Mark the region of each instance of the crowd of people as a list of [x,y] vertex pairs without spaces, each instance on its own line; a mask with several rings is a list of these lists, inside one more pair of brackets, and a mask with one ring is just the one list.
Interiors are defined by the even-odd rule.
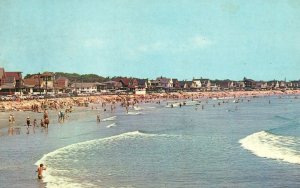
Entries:
[[[117,107],[118,106],[122,107],[125,113],[129,113],[130,108],[133,108],[140,103],[155,103],[159,104],[163,100],[172,100],[174,101],[179,100],[214,99],[237,99],[234,101],[239,102],[240,98],[245,97],[265,96],[274,95],[300,94],[300,91],[287,91],[284,93],[280,91],[253,91],[246,92],[208,92],[168,93],[159,93],[143,95],[105,95],[101,96],[79,97],[74,97],[59,99],[39,99],[28,101],[1,102],[0,105],[5,106],[6,109],[11,112],[8,118],[9,124],[14,124],[16,120],[13,112],[14,110],[23,111],[30,111],[36,113],[43,113],[43,115],[40,119],[35,117],[32,121],[30,115],[26,119],[27,134],[29,134],[31,126],[33,130],[37,127],[48,129],[50,121],[48,110],[57,112],[57,116],[58,122],[63,123],[69,116],[69,115],[73,110],[75,106],[80,107],[86,107],[90,104],[98,104],[98,106],[91,105],[92,110],[99,110],[100,106],[104,112],[115,112]],[[20,127],[16,127],[10,126],[8,130],[9,134],[18,134],[20,131]],[[101,114],[97,112],[96,118],[96,122],[101,123]],[[170,104],[170,107],[174,107],[174,105],[178,105],[180,107],[185,106],[184,102],[175,104],[175,103]],[[205,105],[200,103],[195,105],[196,111],[199,107],[203,110]],[[215,105],[221,105],[220,101],[218,104],[212,104]]]

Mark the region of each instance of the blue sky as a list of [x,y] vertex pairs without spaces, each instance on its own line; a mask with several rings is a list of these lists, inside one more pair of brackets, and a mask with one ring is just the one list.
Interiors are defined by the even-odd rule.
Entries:
[[182,79],[191,79],[195,77],[207,77],[213,79],[230,79],[241,80],[244,76],[259,80],[284,79],[291,80],[300,78],[300,1],[296,0],[238,0],[133,0],[54,0],[50,1],[30,0],[2,0],[0,4],[0,66],[10,71],[23,71],[23,74],[47,71],[57,71],[84,73],[93,73],[105,76],[130,76],[146,78],[155,78],[160,75]]

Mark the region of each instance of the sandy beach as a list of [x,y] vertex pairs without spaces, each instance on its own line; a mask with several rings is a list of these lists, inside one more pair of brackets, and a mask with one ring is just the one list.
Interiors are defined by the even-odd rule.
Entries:
[[0,110],[4,112],[19,111],[26,111],[43,112],[44,109],[51,110],[57,110],[69,108],[75,106],[85,106],[86,103],[114,103],[128,101],[147,101],[167,99],[194,99],[217,98],[230,98],[253,97],[263,96],[282,95],[300,95],[300,90],[275,91],[243,91],[205,92],[181,92],[165,93],[161,93],[142,95],[103,95],[99,96],[79,97],[62,98],[48,99],[26,100],[10,101],[0,101]]

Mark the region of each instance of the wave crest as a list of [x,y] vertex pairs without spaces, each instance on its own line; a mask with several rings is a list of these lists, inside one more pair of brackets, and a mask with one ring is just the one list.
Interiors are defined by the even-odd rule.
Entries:
[[300,164],[300,152],[295,147],[300,144],[300,139],[298,138],[287,136],[281,136],[270,133],[266,131],[262,131],[250,135],[240,140],[239,142],[244,149],[248,150],[257,156],[272,159],[281,160],[287,162],[296,164]]
[[80,155],[81,153],[85,153],[89,150],[100,144],[105,145],[111,146],[112,143],[122,141],[128,139],[132,139],[141,138],[143,139],[151,137],[167,137],[170,135],[163,135],[153,134],[142,131],[132,131],[134,132],[129,132],[118,135],[105,138],[96,139],[78,143],[72,144],[58,149],[54,151],[44,155],[41,159],[36,162],[35,165],[38,165],[42,163],[47,166],[47,170],[45,171],[45,175],[44,182],[47,183],[47,187],[94,187],[98,187],[89,182],[79,182],[68,177],[64,174],[77,174],[76,170],[77,169],[72,169],[72,171],[66,173],[65,170],[60,169],[60,163],[64,163],[67,160],[69,160],[68,156]]

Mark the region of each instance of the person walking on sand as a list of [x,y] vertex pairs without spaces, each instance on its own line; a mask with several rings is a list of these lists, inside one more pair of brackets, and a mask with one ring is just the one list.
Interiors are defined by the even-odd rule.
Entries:
[[40,165],[36,171],[38,174],[38,179],[42,179],[43,177],[43,171],[46,170],[46,166],[45,168],[43,164],[40,164]]

